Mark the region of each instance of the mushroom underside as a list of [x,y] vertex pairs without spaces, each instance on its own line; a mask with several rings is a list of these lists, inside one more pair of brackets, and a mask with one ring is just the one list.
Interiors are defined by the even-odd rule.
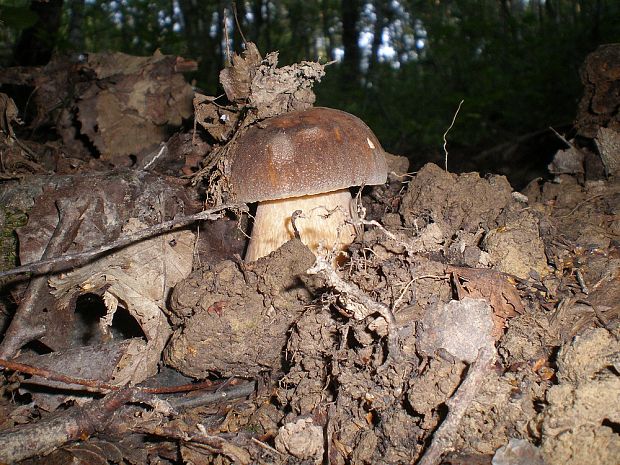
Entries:
[[337,255],[345,251],[355,238],[355,230],[353,225],[349,222],[351,218],[350,211],[352,199],[349,189],[342,189],[333,192],[282,199],[260,202],[257,208],[251,237],[245,257],[245,261],[254,261],[259,258],[267,255],[295,237],[292,216],[295,211],[302,211],[294,220],[302,242],[309,247],[316,256],[319,252],[319,247],[329,252],[333,251]]

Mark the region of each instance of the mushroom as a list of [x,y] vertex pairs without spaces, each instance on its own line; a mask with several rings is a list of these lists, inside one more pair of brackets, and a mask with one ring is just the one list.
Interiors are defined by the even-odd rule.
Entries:
[[268,119],[252,127],[239,137],[231,152],[230,181],[236,200],[247,203],[258,202],[251,238],[245,255],[245,261],[253,261],[270,253],[295,236],[297,230],[299,237],[316,255],[320,245],[339,254],[346,250],[355,238],[355,230],[350,220],[352,198],[348,187],[381,184],[387,181],[387,168],[384,152],[377,138],[366,124],[357,117],[339,110],[316,107],[308,110],[292,112]]

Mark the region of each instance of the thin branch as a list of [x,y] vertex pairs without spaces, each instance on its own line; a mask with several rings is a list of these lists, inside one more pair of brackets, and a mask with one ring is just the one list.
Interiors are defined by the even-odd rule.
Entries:
[[233,385],[230,381],[224,389],[219,388],[215,391],[202,389],[202,392],[191,395],[193,396],[173,397],[168,399],[168,403],[174,408],[178,410],[188,409],[215,403],[221,401],[227,401],[250,396],[256,391],[256,382],[251,380],[243,382],[237,379]]
[[236,3],[237,2],[233,1],[232,4],[233,13],[236,25],[245,46],[247,43],[247,41],[243,33],[238,17],[238,13]]
[[230,459],[235,463],[243,465],[248,465],[252,463],[250,454],[244,448],[237,446],[230,441],[221,436],[208,434],[205,428],[200,424],[197,425],[198,432],[193,434],[189,434],[176,426],[154,426],[146,422],[136,428],[132,428],[134,432],[144,433],[169,439],[173,439],[192,445],[199,446],[212,453],[222,454]]
[[[11,430],[0,432],[0,463],[15,463],[30,457],[46,454],[67,443],[79,440],[102,431],[127,434],[127,425],[131,425],[133,431],[145,431],[153,426],[153,410],[150,415],[141,415],[145,410],[140,407],[126,404],[130,402],[153,404],[162,403],[156,396],[145,396],[144,390],[134,387],[130,388],[124,387],[82,407],[75,406],[47,419],[21,426]],[[254,392],[255,382],[247,382],[221,391],[204,393],[196,397],[171,399],[166,404],[175,408],[183,409],[246,397]],[[222,445],[217,436],[213,436],[213,444]],[[199,436],[197,442],[201,441]]]
[[41,421],[22,426],[18,428],[0,433],[0,463],[15,463],[31,457],[48,453],[68,442],[79,440],[105,428],[109,421],[126,402],[130,401],[133,395],[133,389],[124,389],[124,390],[112,393],[102,399],[93,401],[83,407],[75,407],[58,416],[53,416]]
[[[247,211],[247,207],[243,204],[231,204],[227,205],[223,205],[191,215],[176,218],[127,235],[113,242],[83,252],[65,255],[57,258],[43,260],[31,263],[6,271],[0,272],[0,277],[31,272],[42,274],[47,273],[52,270],[46,268],[51,265],[61,265],[65,268],[75,267],[84,263],[89,259],[102,254],[108,251],[126,246],[144,239],[176,228],[183,227],[196,221],[205,220],[214,220],[219,218],[224,210],[228,210]],[[53,270],[60,271],[61,267]]]
[[553,127],[549,126],[549,129],[563,142],[569,147],[574,149],[580,152],[578,148],[575,146],[562,135],[556,131]]
[[[0,345],[0,358],[11,358],[23,345],[40,337],[45,334],[46,330],[45,326],[35,314],[38,303],[42,301],[47,290],[47,280],[45,276],[37,276],[31,280]],[[63,253],[69,248],[76,236],[82,221],[83,216],[89,205],[89,199],[81,198],[71,205],[69,200],[56,203],[59,214],[59,221],[42,255],[43,262],[48,262]],[[51,263],[41,264],[41,272],[46,273],[51,270]]]
[[574,213],[580,208],[593,200],[597,199],[598,198],[603,197],[603,194],[597,194],[595,195],[590,197],[580,202],[572,209],[566,214],[562,215],[556,217],[560,219],[561,219],[569,217]]
[[[78,385],[82,391],[106,394],[115,391],[119,391],[125,388],[124,386],[114,385],[95,379],[78,378],[66,375],[53,370],[37,367],[8,360],[0,359],[0,366],[10,370],[35,376],[38,376],[47,380],[59,382],[65,384],[67,389],[76,390]],[[173,386],[152,388],[148,387],[139,387],[138,389],[142,392],[153,394],[166,394],[193,391],[207,389],[219,389],[223,383],[217,383],[207,380],[202,382]],[[44,381],[39,382],[35,379],[21,381],[25,384],[33,384],[45,386],[48,385]]]
[[454,450],[454,441],[457,436],[457,431],[463,416],[475,397],[492,367],[495,357],[495,351],[494,347],[482,347],[479,351],[476,359],[470,367],[465,379],[461,384],[455,393],[446,403],[449,411],[445,419],[439,428],[435,431],[432,442],[420,460],[416,465],[436,465],[440,463],[443,455]]

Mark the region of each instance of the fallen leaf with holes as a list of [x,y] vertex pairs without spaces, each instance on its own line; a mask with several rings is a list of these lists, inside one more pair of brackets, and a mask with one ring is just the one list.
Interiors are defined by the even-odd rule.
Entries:
[[[132,381],[137,383],[156,373],[162,351],[171,332],[168,321],[163,311],[170,291],[177,283],[189,275],[192,265],[194,234],[189,231],[176,231],[136,243],[106,257],[60,277],[53,277],[49,283],[54,289],[52,293],[59,301],[57,305],[64,306],[73,306],[77,295],[95,292],[103,290],[102,296],[107,308],[107,314],[100,320],[101,332],[106,333],[119,306],[124,307],[139,325],[147,340],[146,346],[140,348],[131,356],[133,370]],[[123,232],[130,233],[146,227],[136,219],[131,219]]]
[[497,340],[502,336],[506,320],[521,313],[525,310],[512,278],[508,275],[490,269],[468,268],[450,266],[445,270],[452,275],[452,279],[459,301],[466,297],[486,299],[493,309],[493,319],[494,325],[493,336]]
[[[57,226],[59,219],[58,204],[70,208],[77,202],[87,199],[89,206],[83,216],[76,236],[66,253],[77,253],[117,240],[123,227],[132,218],[136,218],[148,227],[180,214],[193,212],[193,204],[182,184],[173,179],[144,172],[118,170],[112,173],[96,173],[81,175],[58,176],[41,180],[31,179],[22,183],[20,190],[14,195],[23,197],[22,203],[30,202],[34,204],[28,213],[28,224],[16,230],[19,240],[19,259],[22,264],[32,263],[40,259]],[[66,311],[68,307],[55,306],[52,298],[47,294],[36,303],[38,321],[46,327],[46,334],[39,340],[53,351],[63,350],[76,345],[72,333],[74,325],[72,312]],[[88,269],[93,270],[93,262]]]

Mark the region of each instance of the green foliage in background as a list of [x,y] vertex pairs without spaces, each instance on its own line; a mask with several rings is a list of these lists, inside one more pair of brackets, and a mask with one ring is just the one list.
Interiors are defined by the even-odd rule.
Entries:
[[[620,40],[620,2],[614,0],[252,0],[232,2],[223,0],[128,0],[106,1],[66,0],[63,4],[63,21],[57,42],[57,51],[121,51],[144,56],[157,50],[199,60],[199,71],[190,77],[204,93],[219,95],[218,72],[227,62],[229,51],[241,51],[243,40],[254,41],[263,53],[279,50],[281,66],[302,60],[337,61],[328,67],[328,75],[316,89],[320,105],[344,109],[364,118],[390,151],[410,154],[441,150],[443,136],[461,99],[465,101],[450,135],[452,145],[480,150],[546,127],[571,123],[582,90],[578,70],[585,56],[601,44]],[[0,37],[0,57],[7,65],[12,45],[20,31],[34,23],[26,1],[0,1],[0,18],[4,23]]]

